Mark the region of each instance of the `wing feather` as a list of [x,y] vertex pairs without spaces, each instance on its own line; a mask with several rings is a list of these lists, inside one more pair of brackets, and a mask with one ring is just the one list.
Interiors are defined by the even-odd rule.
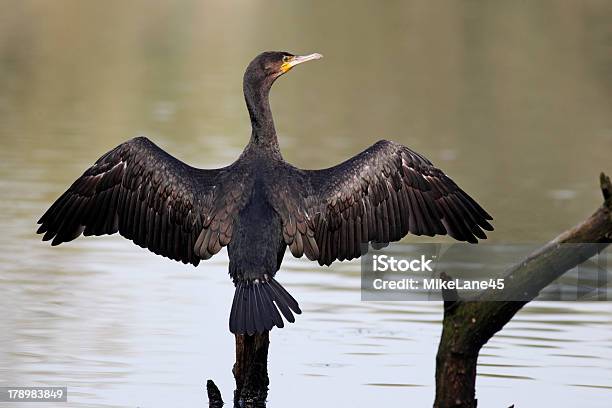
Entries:
[[[290,185],[281,190],[286,192],[273,197],[274,205],[283,222],[283,237],[294,256],[300,256],[305,252],[321,264],[329,265],[335,260],[353,259],[361,255],[361,245],[368,242],[385,243],[398,240],[408,234],[433,236],[447,234],[458,240],[475,243],[480,239],[486,239],[485,231],[494,230],[489,222],[492,218],[477,202],[461,189],[447,176],[424,157],[402,145],[383,140],[354,157],[337,166],[321,170],[304,170],[288,167]],[[299,214],[307,231],[295,222]],[[305,236],[312,236],[312,241],[305,245]]]
[[[216,253],[231,240],[232,226],[245,199],[243,184],[234,180],[227,182],[227,176],[231,171],[231,167],[211,170],[196,169],[167,154],[148,139],[143,137],[138,137],[122,144],[104,155],[80,177],[51,206],[39,220],[39,233],[44,233],[43,240],[52,240],[52,246],[73,240],[80,235],[104,235],[118,232],[138,245],[147,248],[153,252],[175,260],[196,265]],[[204,226],[202,220],[208,220]],[[231,201],[231,206],[224,205]]]

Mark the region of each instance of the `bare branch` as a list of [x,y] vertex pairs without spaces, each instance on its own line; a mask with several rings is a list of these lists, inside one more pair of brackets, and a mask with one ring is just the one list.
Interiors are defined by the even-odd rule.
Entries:
[[[436,397],[434,406],[439,408],[460,407],[476,408],[475,387],[477,360],[480,349],[493,335],[504,327],[523,306],[538,295],[541,290],[564,273],[587,260],[608,246],[612,239],[612,185],[608,176],[602,173],[600,179],[601,189],[604,199],[603,205],[584,221],[560,235],[505,273],[507,301],[492,301],[499,298],[499,293],[492,290],[485,291],[477,301],[455,301],[449,298],[450,293],[443,294],[445,302],[443,329],[436,359]],[[523,301],[511,301],[518,298],[527,299]],[[560,244],[576,244],[570,246]]]

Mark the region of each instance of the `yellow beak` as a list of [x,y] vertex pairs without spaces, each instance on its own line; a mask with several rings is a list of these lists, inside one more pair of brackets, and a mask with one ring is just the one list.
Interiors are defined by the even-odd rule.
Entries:
[[282,72],[285,73],[295,66],[308,61],[320,59],[323,57],[321,54],[317,53],[301,56],[295,56],[290,60],[282,64],[281,69]]

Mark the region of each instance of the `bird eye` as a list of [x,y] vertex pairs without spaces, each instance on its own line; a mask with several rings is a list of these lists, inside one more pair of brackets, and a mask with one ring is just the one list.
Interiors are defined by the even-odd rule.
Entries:
[[283,56],[283,62],[285,62],[285,63],[290,61],[290,57],[288,56]]

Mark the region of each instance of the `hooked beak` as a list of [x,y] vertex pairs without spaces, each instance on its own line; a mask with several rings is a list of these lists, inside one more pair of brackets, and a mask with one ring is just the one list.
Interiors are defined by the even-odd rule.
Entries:
[[285,73],[295,66],[308,61],[321,59],[323,56],[318,53],[308,54],[310,55],[298,56],[294,56],[291,60],[286,62],[282,64],[281,69],[282,72]]

